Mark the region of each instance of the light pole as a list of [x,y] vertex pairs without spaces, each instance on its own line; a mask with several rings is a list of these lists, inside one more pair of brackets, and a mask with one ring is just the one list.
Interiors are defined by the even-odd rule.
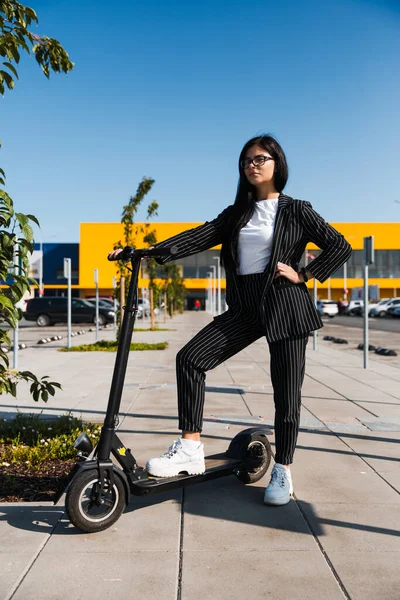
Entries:
[[43,296],[43,244],[42,239],[40,239],[39,244],[40,259],[39,262],[39,296]]
[[94,268],[94,272],[95,294],[96,292],[95,301],[95,310],[96,330],[96,342],[98,341],[99,329],[99,273],[98,268]]
[[112,280],[113,290],[113,299],[114,319],[114,330],[116,338],[117,338],[117,302],[116,295],[117,281],[116,276],[113,276]]
[[216,312],[216,272],[217,268],[216,265],[209,265],[212,270],[212,315],[215,316]]
[[219,316],[222,312],[221,293],[221,269],[220,256],[214,256],[213,258],[218,261],[217,262],[217,269],[218,289],[218,298],[217,313]]
[[207,273],[207,291],[206,310],[207,312],[212,313],[212,272],[210,271],[208,272]]

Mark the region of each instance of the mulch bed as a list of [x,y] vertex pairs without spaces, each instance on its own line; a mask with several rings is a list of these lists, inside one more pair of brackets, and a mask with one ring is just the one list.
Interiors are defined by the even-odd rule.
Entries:
[[8,467],[0,466],[0,502],[27,502],[50,501],[56,502],[65,490],[77,460],[76,458],[67,460],[53,460],[42,463],[38,469],[32,469],[23,464],[12,464]]

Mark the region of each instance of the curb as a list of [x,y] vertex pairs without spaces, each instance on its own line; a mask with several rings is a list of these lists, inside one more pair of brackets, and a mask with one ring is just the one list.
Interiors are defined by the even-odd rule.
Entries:
[[[368,346],[368,350],[371,351],[376,351],[376,347],[373,345],[369,344]],[[360,343],[359,345],[358,343],[357,349],[362,350],[364,350],[364,343]]]
[[37,344],[43,344],[63,339],[63,336],[60,336],[56,335],[58,336],[54,336],[47,338],[43,338],[39,340],[38,340]]
[[381,348],[383,347],[377,347],[375,351],[376,354],[387,356],[397,356],[397,352],[391,349]]
[[[367,349],[374,352],[379,355],[388,356],[397,356],[397,352],[395,350],[383,348],[384,347],[374,347],[376,346],[370,344]],[[357,347],[357,349],[362,350],[364,350],[364,343],[360,343]]]
[[348,341],[342,338],[336,338],[332,336],[327,335],[323,337],[323,340],[328,341],[332,341],[333,343],[340,344],[348,344]]
[[[3,352],[7,352],[6,353],[14,350],[14,346],[12,345],[10,346],[2,346],[1,349]],[[17,345],[19,350],[27,348],[27,346],[25,343],[21,343]]]

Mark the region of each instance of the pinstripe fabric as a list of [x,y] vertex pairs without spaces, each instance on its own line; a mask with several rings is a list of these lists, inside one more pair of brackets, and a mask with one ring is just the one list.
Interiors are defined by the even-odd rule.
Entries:
[[243,300],[243,309],[239,312],[229,310],[216,318],[185,345],[177,354],[176,366],[178,397],[179,425],[182,430],[189,431],[201,431],[204,402],[205,380],[205,372],[216,367],[264,335],[265,333],[259,323],[258,309],[262,286],[262,279],[260,275],[247,275],[239,278],[240,294]]
[[[293,284],[284,277],[274,278],[278,261],[291,265],[296,271],[308,241],[314,243],[323,250],[318,257],[308,264],[308,268],[319,281],[323,282],[347,261],[353,251],[347,241],[314,210],[309,202],[294,199],[282,194],[279,197],[271,257],[263,275],[262,293],[259,308],[260,318],[265,328],[268,342],[273,342],[283,339],[301,336],[321,327],[322,322],[305,284]],[[212,247],[225,241],[232,235],[230,219],[233,207],[229,205],[216,219],[201,226],[177,235],[160,243],[157,247],[177,246],[177,254],[159,259],[160,263],[190,255]],[[229,307],[235,311],[240,310],[241,302],[238,287],[238,274],[229,268],[226,274],[226,300]]]
[[269,345],[270,353],[270,373],[274,392],[275,414],[275,441],[276,447],[275,462],[282,464],[292,464],[297,439],[300,419],[301,397],[301,388],[303,383],[305,370],[305,354],[308,337],[282,340]]
[[[289,265],[297,271],[302,256],[308,242],[314,242],[323,252],[308,265],[308,270],[322,283],[347,261],[352,251],[351,247],[341,234],[332,227],[314,210],[309,202],[295,200],[281,193],[279,197],[270,261],[263,273],[241,277],[232,269],[226,269],[226,299],[229,309],[197,334],[177,355],[177,373],[179,418],[181,430],[201,432],[204,403],[205,373],[223,362],[265,334],[270,347],[271,359],[271,378],[274,390],[276,439],[276,461],[286,465],[292,462],[298,431],[301,400],[301,388],[304,376],[306,346],[309,332],[322,327],[322,322],[305,284],[294,284],[284,277],[275,278],[277,263],[281,262]],[[175,246],[177,251],[172,255],[159,259],[160,264],[197,253],[228,241],[233,236],[231,219],[233,207],[229,206],[216,219],[157,244],[160,248]]]
[[[263,274],[238,276],[238,287],[242,308],[239,313],[231,310],[216,318],[179,351],[176,363],[178,395],[179,425],[182,430],[201,432],[203,414],[206,371],[213,369],[261,337],[265,335],[265,329],[260,321],[259,305],[263,287]],[[276,440],[276,461],[286,465],[292,462],[298,433],[301,399],[301,387],[304,376],[305,362],[305,352],[308,336],[298,339],[290,339],[270,344],[271,362],[271,378],[274,390],[274,399],[276,410],[275,428]]]

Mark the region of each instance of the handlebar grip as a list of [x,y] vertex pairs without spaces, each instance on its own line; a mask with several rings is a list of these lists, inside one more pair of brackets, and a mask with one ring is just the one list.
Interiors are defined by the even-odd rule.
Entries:
[[178,250],[178,246],[171,246],[173,247],[158,248],[150,249],[148,255],[161,257],[164,256],[168,256],[177,254]]
[[176,246],[161,248],[153,248],[136,250],[134,247],[126,246],[118,255],[112,258],[108,254],[108,261],[124,261],[126,262],[132,259],[136,251],[142,258],[149,257],[153,257],[172,256],[178,253],[178,247]]
[[122,250],[118,255],[111,259],[109,254],[108,257],[107,257],[109,261],[126,261],[130,260],[133,255],[135,248],[133,247],[127,246],[122,249]]

